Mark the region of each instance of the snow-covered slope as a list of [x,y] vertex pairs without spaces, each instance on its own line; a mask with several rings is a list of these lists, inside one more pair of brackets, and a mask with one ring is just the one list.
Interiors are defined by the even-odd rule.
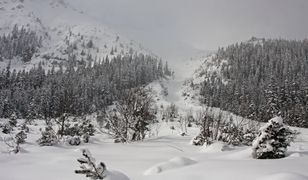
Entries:
[[[90,58],[99,60],[100,58],[104,58],[108,55],[109,57],[127,54],[138,53],[142,53],[154,56],[150,51],[142,47],[141,45],[118,34],[113,30],[109,28],[87,15],[87,13],[81,10],[79,4],[70,4],[63,0],[2,0],[0,3],[0,35],[6,34],[10,33],[15,25],[34,31],[43,38],[43,46],[32,58],[31,62],[26,64],[16,58],[12,60],[12,67],[17,69],[31,66],[41,61],[47,66],[48,66],[55,61],[61,62],[67,60],[69,53],[76,55],[77,61],[85,60]],[[0,62],[0,68],[6,67],[8,60],[4,60],[3,62]]]
[[91,151],[94,158],[99,162],[104,162],[109,170],[116,170],[122,172],[132,180],[187,180],[191,179],[198,180],[202,180],[206,179],[217,180],[235,179],[242,180],[264,180],[271,179],[299,180],[307,180],[308,174],[307,170],[308,162],[308,143],[307,141],[308,133],[307,129],[302,129],[302,133],[290,147],[286,158],[275,160],[256,160],[251,157],[251,147],[231,147],[221,143],[215,143],[207,147],[198,147],[190,145],[189,142],[197,128],[188,128],[190,136],[180,136],[174,133],[169,127],[172,124],[162,123],[158,131],[165,133],[147,139],[142,142],[131,143],[127,144],[115,144],[107,135],[98,133],[90,139],[90,143],[86,144],[83,143],[79,146],[71,146],[64,144],[47,147],[40,147],[36,141],[40,136],[39,129],[45,126],[43,121],[37,121],[34,124],[29,126],[30,130],[26,143],[21,145],[23,151],[18,154],[8,154],[7,151],[8,146],[2,141],[5,135],[0,132],[0,179],[7,180],[69,180],[71,179],[82,180],[86,178],[80,175],[74,174],[74,170],[78,168],[78,162],[75,160],[81,156],[81,149],[87,148]]
[[[0,133],[0,179],[11,180],[22,180],[26,179],[37,180],[72,179],[81,180],[85,177],[72,173],[78,166],[76,159],[80,157],[80,150],[86,148],[90,150],[95,158],[99,161],[103,161],[107,166],[108,171],[114,169],[122,172],[132,180],[187,180],[191,179],[198,180],[202,180],[206,179],[217,180],[235,179],[242,180],[265,180],[269,179],[302,180],[308,180],[308,174],[307,170],[308,162],[308,133],[307,129],[298,129],[301,133],[290,147],[286,158],[275,160],[257,160],[252,158],[251,153],[251,147],[232,147],[220,142],[215,143],[210,146],[200,148],[189,144],[190,140],[198,133],[199,129],[195,126],[187,128],[187,136],[179,136],[179,122],[161,122],[152,127],[148,137],[144,141],[125,144],[116,144],[108,135],[98,132],[90,139],[90,143],[86,144],[83,143],[79,146],[70,146],[66,144],[60,144],[56,146],[46,147],[40,147],[36,141],[40,136],[39,129],[45,126],[44,122],[39,120],[29,126],[30,132],[25,144],[20,146],[25,150],[18,154],[7,154],[8,147],[3,140],[6,135]],[[176,76],[174,79],[165,80],[161,82],[154,82],[150,85],[157,93],[155,97],[159,106],[174,103],[178,106],[180,113],[184,113],[191,108],[195,111],[203,107],[181,96],[183,86],[184,78]],[[200,59],[195,61],[190,61],[182,68],[187,70],[185,73],[192,75],[194,67],[199,67],[202,62]],[[167,97],[161,92],[169,89]],[[175,127],[175,130],[170,129],[171,125]]]
[[222,78],[221,71],[222,67],[228,64],[229,63],[225,60],[218,60],[215,58],[217,54],[211,54],[209,55],[200,57],[196,57],[195,60],[200,62],[198,67],[195,68],[191,76],[185,81],[182,94],[184,95],[186,100],[191,101],[197,103],[199,102],[199,91],[201,87],[201,83],[205,81],[206,80],[212,80],[218,77],[222,79],[224,83],[228,83],[226,79]]

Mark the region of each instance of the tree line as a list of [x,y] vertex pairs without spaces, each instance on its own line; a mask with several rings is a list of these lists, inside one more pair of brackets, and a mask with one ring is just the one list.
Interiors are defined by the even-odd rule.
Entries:
[[75,56],[69,56],[68,60],[65,66],[61,64],[58,67],[54,65],[51,69],[45,70],[41,64],[38,65],[28,71],[24,70],[20,71],[12,70],[10,66],[0,72],[0,117],[7,118],[14,114],[21,118],[31,119],[38,118],[51,118],[58,117],[65,113],[67,113],[78,116],[103,110],[114,102],[125,90],[138,87],[143,86],[157,79],[162,78],[171,74],[170,69],[164,65],[162,61],[154,57],[141,54],[136,55],[119,56],[115,57],[111,60],[107,57],[100,61],[78,63]]

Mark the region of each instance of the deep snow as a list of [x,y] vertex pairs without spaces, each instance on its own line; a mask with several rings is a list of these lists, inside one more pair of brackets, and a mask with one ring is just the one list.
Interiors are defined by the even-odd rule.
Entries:
[[[266,180],[271,178],[276,179],[300,180],[308,177],[307,166],[308,168],[308,140],[297,140],[289,149],[287,158],[275,160],[256,160],[251,158],[251,147],[229,147],[220,143],[215,143],[208,147],[198,147],[190,145],[189,142],[193,135],[198,130],[195,128],[189,128],[189,136],[180,136],[172,133],[169,128],[170,124],[162,123],[161,128],[164,134],[144,140],[143,142],[139,142],[127,144],[115,144],[105,135],[100,134],[95,136],[89,144],[84,144],[77,146],[60,145],[53,147],[39,147],[35,142],[39,135],[38,126],[31,126],[32,130],[26,144],[21,146],[25,151],[17,155],[4,153],[0,153],[0,179],[9,180],[52,180],[85,179],[83,176],[74,174],[74,170],[78,168],[79,164],[75,160],[81,156],[81,149],[88,148],[97,161],[103,161],[107,166],[107,170],[116,170],[125,174],[131,179],[136,180],[157,179],[181,180],[194,179],[198,180],[207,179],[221,180],[228,179],[237,179],[241,180],[254,179]],[[301,138],[308,135],[308,130],[302,130]],[[3,142],[1,144],[1,151],[5,150]]]

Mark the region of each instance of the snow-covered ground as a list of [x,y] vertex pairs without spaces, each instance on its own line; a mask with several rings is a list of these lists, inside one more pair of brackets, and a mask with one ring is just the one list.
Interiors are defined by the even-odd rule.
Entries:
[[[231,179],[247,180],[250,179],[282,179],[295,180],[308,179],[308,173],[307,169],[308,165],[308,130],[303,130],[300,137],[289,149],[287,158],[276,160],[256,160],[251,157],[251,147],[229,147],[221,143],[216,143],[208,147],[197,147],[189,144],[190,140],[197,131],[197,128],[189,128],[189,136],[180,136],[169,128],[171,124],[163,123],[160,128],[161,134],[156,137],[149,138],[141,142],[126,144],[115,144],[105,135],[99,134],[94,137],[89,144],[83,144],[79,146],[60,145],[53,147],[39,147],[35,141],[40,135],[38,129],[41,125],[35,126],[30,126],[31,131],[26,144],[22,145],[23,151],[16,155],[2,152],[0,155],[0,179],[7,180],[55,180],[84,179],[83,176],[74,174],[74,170],[78,168],[77,158],[81,157],[81,149],[86,148],[90,150],[97,161],[103,161],[107,165],[107,169],[120,171],[128,176],[131,180],[147,180],[152,179],[159,180],[163,179],[176,180],[182,180],[193,179],[197,180],[210,179],[218,180]],[[5,145],[1,142],[1,150],[5,151]]]
[[[21,146],[24,150],[18,154],[11,154],[5,153],[6,149],[6,145],[0,141],[0,180],[81,180],[86,178],[82,176],[74,174],[74,170],[78,168],[77,158],[81,157],[81,149],[88,148],[97,161],[103,161],[107,166],[107,170],[116,170],[122,172],[132,180],[187,180],[189,179],[200,180],[208,179],[213,180],[224,180],[228,179],[247,180],[308,180],[308,129],[298,129],[301,133],[288,150],[288,157],[276,160],[257,160],[252,158],[251,153],[251,147],[236,147],[228,146],[220,142],[215,143],[207,147],[198,147],[190,145],[190,141],[198,132],[198,128],[194,127],[188,128],[188,136],[179,136],[180,129],[171,130],[171,126],[177,127],[177,122],[163,122],[152,127],[151,136],[143,141],[126,144],[115,144],[107,135],[98,133],[91,139],[89,144],[82,144],[79,146],[71,146],[63,144],[52,147],[39,147],[35,141],[40,137],[39,129],[44,125],[43,121],[37,121],[37,126],[33,125],[29,126],[31,130],[28,136],[27,143]],[[173,79],[168,80],[161,82],[155,82],[151,84],[154,90],[158,91],[156,97],[158,101],[158,105],[166,105],[172,102],[177,105],[182,113],[191,108],[197,109],[201,107],[181,96],[182,84],[185,80],[186,74],[181,73],[180,69],[177,72],[184,76],[177,76]],[[200,61],[191,61],[181,67],[186,70],[188,78]],[[164,97],[160,92],[162,88],[161,84],[168,88],[168,96]]]

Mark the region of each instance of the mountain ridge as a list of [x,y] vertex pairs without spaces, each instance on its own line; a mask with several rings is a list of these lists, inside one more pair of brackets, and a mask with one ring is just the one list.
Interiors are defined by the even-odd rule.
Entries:
[[24,28],[34,32],[43,39],[41,48],[33,56],[30,62],[21,62],[20,58],[8,59],[0,62],[0,67],[5,68],[11,60],[11,67],[18,70],[23,69],[28,69],[41,62],[46,68],[50,68],[54,64],[60,63],[68,59],[68,55],[74,55],[80,61],[88,60],[99,61],[100,58],[121,56],[131,54],[140,53],[159,58],[149,50],[145,48],[140,44],[126,38],[120,35],[110,28],[90,17],[83,11],[76,8],[64,0],[48,0],[44,1],[32,0],[5,0],[0,3],[0,13],[1,17],[5,17],[0,22],[0,36],[9,35],[16,24],[19,29]]

